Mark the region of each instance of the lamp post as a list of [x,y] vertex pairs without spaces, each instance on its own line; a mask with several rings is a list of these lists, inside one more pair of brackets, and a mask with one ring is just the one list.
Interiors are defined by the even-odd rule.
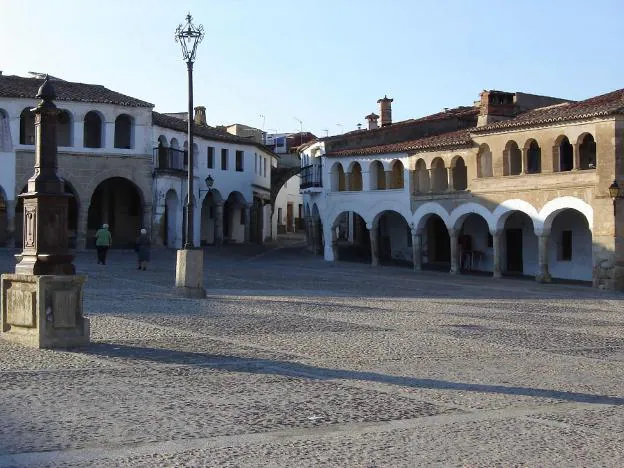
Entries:
[[184,245],[184,249],[193,249],[195,246],[194,242],[193,219],[193,209],[194,205],[192,197],[193,191],[193,172],[194,164],[193,141],[193,64],[195,60],[197,48],[204,36],[203,25],[196,26],[192,24],[192,18],[189,12],[186,17],[186,24],[180,24],[175,32],[175,40],[180,43],[182,51],[183,58],[187,65],[188,77],[188,125],[187,129],[188,137],[188,156],[187,189],[186,224],[186,240]]
[[213,177],[209,174],[205,179],[205,183],[208,188],[207,190],[205,189],[201,189],[200,187],[199,194],[199,198],[201,198],[202,193],[206,192],[209,193],[211,192],[214,182],[214,181]]
[[615,179],[612,184],[608,187],[610,197],[612,200],[613,204],[614,218],[616,215],[616,200],[620,198],[622,198],[622,192],[618,183]]
[[188,154],[187,187],[186,222],[185,230],[186,234],[185,243],[182,250],[178,250],[176,268],[176,293],[182,297],[200,298],[205,297],[206,293],[203,287],[203,251],[195,248],[193,214],[194,210],[193,193],[193,171],[194,167],[193,136],[193,82],[192,71],[198,45],[204,37],[203,26],[194,26],[189,12],[186,17],[186,23],[179,25],[175,32],[175,39],[181,46],[183,58],[187,65],[188,75]]

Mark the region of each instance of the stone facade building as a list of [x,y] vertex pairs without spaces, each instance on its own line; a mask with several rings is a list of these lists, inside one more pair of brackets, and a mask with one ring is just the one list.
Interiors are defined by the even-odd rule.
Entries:
[[[59,174],[65,181],[66,191],[71,195],[68,224],[70,247],[81,249],[93,246],[95,232],[104,222],[110,225],[114,247],[131,247],[142,226],[150,231],[155,244],[179,248],[183,242],[183,202],[186,198],[186,120],[153,112],[153,104],[112,91],[102,86],[53,79],[60,111],[58,125],[58,154]],[[195,124],[195,178],[196,195],[195,238],[204,243],[262,241],[270,235],[271,168],[278,156],[262,145],[205,125],[205,109],[199,106]],[[33,114],[29,110],[36,105],[35,95],[43,79],[0,75],[0,246],[21,246],[22,207],[18,195],[25,190],[26,182],[33,172],[35,135]],[[210,173],[215,186],[209,191],[204,182]],[[212,148],[212,168],[209,157]]]
[[505,275],[530,275],[543,282],[558,279],[591,281],[595,287],[624,290],[624,214],[620,204],[610,198],[609,187],[615,179],[621,185],[623,170],[624,89],[578,102],[541,96],[493,91],[483,91],[473,106],[459,107],[418,119],[391,123],[390,99],[379,100],[385,120],[379,126],[377,113],[368,115],[369,129],[318,140],[301,148],[302,181],[309,246],[330,261],[348,257],[369,258],[373,265],[385,262],[411,263],[415,269],[444,269],[454,274],[466,271],[490,272],[495,278]]

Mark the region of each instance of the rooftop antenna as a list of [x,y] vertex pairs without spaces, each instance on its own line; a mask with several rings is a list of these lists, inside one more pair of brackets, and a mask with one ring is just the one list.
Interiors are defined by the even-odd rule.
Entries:
[[323,131],[327,134],[324,136],[328,137],[328,131],[330,130],[326,129],[322,129],[322,131]]

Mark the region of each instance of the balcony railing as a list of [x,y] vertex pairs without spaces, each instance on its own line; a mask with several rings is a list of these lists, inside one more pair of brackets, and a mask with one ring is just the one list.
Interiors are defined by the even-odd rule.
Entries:
[[155,160],[157,169],[179,171],[186,171],[187,159],[187,153],[186,151],[173,148],[161,147],[153,148],[154,160]]
[[311,188],[322,187],[322,165],[310,165],[304,167],[301,172],[300,187],[302,189]]

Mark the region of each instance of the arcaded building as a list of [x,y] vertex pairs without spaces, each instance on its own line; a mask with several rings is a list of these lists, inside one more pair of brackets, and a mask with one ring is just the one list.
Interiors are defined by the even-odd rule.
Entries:
[[379,99],[381,116],[369,114],[369,128],[315,141],[302,148],[302,186],[309,244],[329,261],[353,258],[367,259],[374,265],[386,263],[410,263],[415,270],[437,269],[456,274],[473,271],[490,273],[494,278],[516,275],[532,276],[546,282],[555,279],[587,281],[600,288],[624,289],[623,213],[620,202],[611,198],[609,188],[613,182],[622,185],[622,136],[624,125],[624,89],[576,102],[543,96],[484,90],[474,105],[449,109],[423,118],[392,123],[390,98]]

